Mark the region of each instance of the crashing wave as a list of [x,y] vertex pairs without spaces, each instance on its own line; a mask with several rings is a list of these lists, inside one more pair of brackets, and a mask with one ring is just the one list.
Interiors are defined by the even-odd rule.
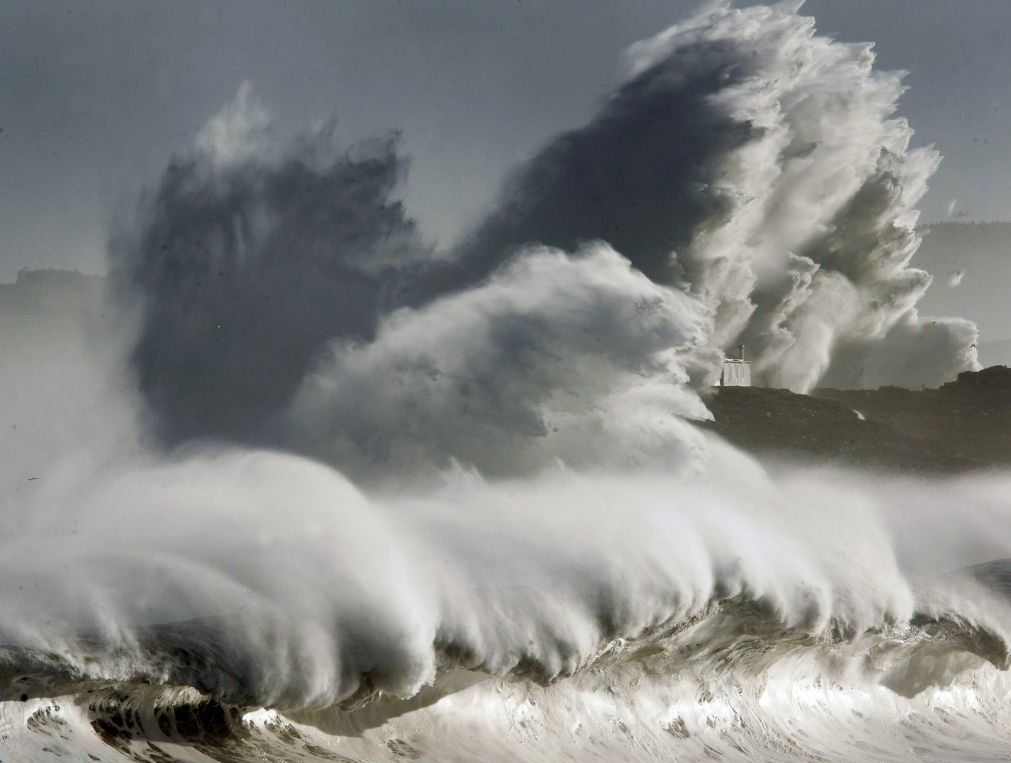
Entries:
[[[870,49],[821,38],[793,4],[735,10],[721,5],[632,48],[629,75],[591,123],[556,138],[515,175],[496,210],[449,253],[431,253],[393,192],[405,166],[394,137],[337,152],[327,126],[279,152],[266,149],[258,131],[268,119],[247,88],[172,164],[140,211],[138,231],[115,242],[117,305],[137,329],[68,332],[4,375],[4,409],[21,427],[0,442],[11,479],[0,494],[0,693],[0,724],[15,758],[124,759],[608,759],[991,756],[1005,744],[1009,617],[1004,567],[948,576],[940,573],[1011,555],[1011,522],[1005,477],[924,483],[787,469],[775,478],[689,422],[709,415],[698,393],[728,343],[747,342],[758,380],[806,390],[819,380],[929,382],[975,364],[972,325],[956,320],[921,321],[915,306],[930,278],[909,265],[917,245],[914,206],[938,160],[932,149],[909,149],[910,128],[893,114],[902,78],[875,71]],[[52,395],[55,370],[76,381],[79,395]],[[19,472],[42,463],[47,469],[28,484]]]

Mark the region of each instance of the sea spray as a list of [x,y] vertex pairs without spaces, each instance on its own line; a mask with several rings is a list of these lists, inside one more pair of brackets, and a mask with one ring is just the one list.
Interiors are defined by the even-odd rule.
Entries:
[[[1003,475],[942,482],[784,467],[775,476],[690,423],[708,416],[701,396],[728,343],[747,342],[758,380],[805,389],[823,379],[929,383],[975,364],[971,323],[922,320],[914,307],[930,277],[910,266],[917,245],[915,205],[938,158],[931,149],[909,150],[910,128],[894,115],[901,77],[875,71],[871,50],[819,37],[793,4],[735,10],[720,5],[630,50],[628,77],[590,123],[553,140],[516,174],[497,208],[450,252],[432,253],[394,195],[405,165],[394,136],[351,150],[335,149],[330,124],[281,149],[263,142],[267,114],[247,87],[173,163],[114,247],[114,297],[98,307],[112,318],[59,334],[3,367],[4,458],[0,552],[0,714],[15,758],[182,759],[608,759],[860,757],[992,758],[1005,748],[1009,614],[1004,560],[1011,556],[1011,508]],[[30,346],[30,320],[5,326],[18,347]],[[52,392],[53,372],[74,381],[71,395]]]

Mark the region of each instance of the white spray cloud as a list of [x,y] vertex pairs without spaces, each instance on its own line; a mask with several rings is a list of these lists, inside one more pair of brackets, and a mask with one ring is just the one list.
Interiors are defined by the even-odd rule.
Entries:
[[[932,148],[910,149],[911,128],[893,113],[903,89],[901,73],[877,71],[870,45],[844,44],[815,34],[813,20],[796,14],[797,3],[734,9],[722,4],[629,49],[630,76],[593,121],[552,141],[509,185],[502,203],[464,247],[465,259],[475,264],[528,239],[568,247],[585,238],[604,238],[652,279],[681,286],[702,300],[715,319],[708,346],[719,350],[746,343],[757,382],[806,391],[824,378],[834,382],[844,371],[832,362],[843,354],[860,368],[880,343],[902,353],[904,345],[888,336],[910,324],[922,325],[914,307],[930,283],[929,275],[909,265],[920,241],[915,207],[940,159]],[[937,354],[972,334],[965,322],[947,321],[952,341],[935,344],[929,359],[905,358],[906,367],[936,365],[940,372],[921,379],[922,384],[977,366],[969,343],[948,355]]]
[[289,442],[357,474],[376,472],[397,476],[446,467],[451,460],[492,475],[536,471],[560,459],[571,466],[635,464],[661,459],[674,466],[693,459],[701,439],[683,420],[710,417],[698,397],[685,385],[684,352],[704,341],[710,324],[702,305],[683,293],[653,283],[607,246],[597,244],[571,256],[552,250],[533,250],[520,255],[478,287],[442,298],[419,310],[403,309],[385,318],[374,341],[363,344],[338,342],[309,375],[296,396],[289,417]]
[[[634,69],[641,71],[671,57],[688,43],[728,41],[739,51],[750,47],[754,65],[712,96],[720,109],[753,127],[752,138],[722,161],[714,184],[731,203],[724,219],[677,253],[680,259],[696,264],[692,288],[707,296],[718,316],[715,341],[724,346],[744,337],[753,355],[755,376],[767,383],[806,391],[829,370],[834,355],[859,346],[871,355],[877,342],[887,343],[890,355],[923,352],[922,346],[905,345],[888,336],[924,326],[913,307],[930,283],[927,275],[908,266],[919,243],[915,206],[940,158],[933,149],[908,149],[912,131],[904,120],[892,116],[902,91],[901,74],[876,72],[870,46],[838,43],[814,34],[813,20],[799,17],[790,4],[741,10],[722,9],[632,48]],[[929,360],[897,359],[899,365],[939,365],[945,374],[976,366],[962,322],[946,322],[952,338],[930,348]]]

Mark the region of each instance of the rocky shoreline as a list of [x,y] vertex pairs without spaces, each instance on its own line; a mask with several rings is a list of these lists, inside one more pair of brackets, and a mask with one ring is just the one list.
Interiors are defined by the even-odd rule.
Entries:
[[809,396],[781,389],[742,387],[717,388],[705,400],[716,420],[698,425],[720,435],[733,444],[768,462],[787,460],[823,465],[853,466],[916,474],[951,474],[1011,467],[1011,368],[996,365],[982,371],[961,373],[957,380],[935,389],[913,390],[891,387],[868,390],[817,389]]

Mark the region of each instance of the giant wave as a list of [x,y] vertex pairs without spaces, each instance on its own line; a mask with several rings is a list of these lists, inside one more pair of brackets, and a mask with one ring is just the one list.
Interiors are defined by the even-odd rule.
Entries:
[[[773,475],[690,422],[708,418],[703,396],[726,347],[743,340],[754,350],[756,378],[804,391],[824,378],[846,384],[931,383],[976,365],[974,326],[959,319],[924,320],[915,309],[930,276],[914,268],[916,205],[939,158],[931,149],[909,149],[911,129],[894,115],[902,78],[874,70],[872,50],[825,39],[791,3],[738,10],[719,5],[631,49],[628,77],[591,123],[554,139],[511,179],[497,208],[450,252],[431,252],[394,193],[405,166],[393,136],[347,150],[335,148],[331,124],[288,147],[265,147],[266,112],[247,86],[177,158],[113,244],[111,288],[0,372],[10,393],[2,411],[19,426],[3,433],[0,562],[0,727],[15,759],[179,760],[451,760],[991,758],[1004,753],[1009,660],[1011,521],[1007,476],[935,481],[795,468]],[[32,320],[10,324],[9,341],[30,347]],[[52,387],[59,377],[73,379],[76,395]],[[67,305],[52,303],[46,319],[58,323]]]

